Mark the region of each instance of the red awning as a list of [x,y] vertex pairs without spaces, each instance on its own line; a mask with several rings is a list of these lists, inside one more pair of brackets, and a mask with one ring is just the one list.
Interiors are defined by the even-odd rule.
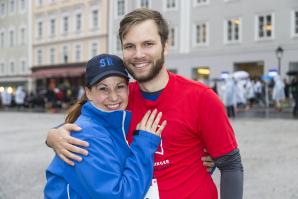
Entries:
[[85,67],[68,67],[66,68],[53,68],[39,69],[35,71],[32,72],[31,76],[34,78],[42,78],[59,77],[72,77],[81,76],[85,71]]

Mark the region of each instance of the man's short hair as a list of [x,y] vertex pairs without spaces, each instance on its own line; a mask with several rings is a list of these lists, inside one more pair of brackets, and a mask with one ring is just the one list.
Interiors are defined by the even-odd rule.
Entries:
[[140,9],[136,9],[125,15],[123,19],[121,20],[119,30],[119,37],[122,45],[123,43],[123,39],[131,27],[147,20],[153,20],[157,26],[161,41],[162,45],[164,46],[168,39],[168,35],[169,31],[168,29],[168,25],[166,21],[163,17],[160,12],[153,10],[145,8],[138,8]]

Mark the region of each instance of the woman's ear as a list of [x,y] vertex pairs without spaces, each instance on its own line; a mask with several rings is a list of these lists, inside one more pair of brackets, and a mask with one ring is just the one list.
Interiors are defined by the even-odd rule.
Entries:
[[88,87],[84,87],[86,96],[89,101],[92,101],[91,88],[89,89]]

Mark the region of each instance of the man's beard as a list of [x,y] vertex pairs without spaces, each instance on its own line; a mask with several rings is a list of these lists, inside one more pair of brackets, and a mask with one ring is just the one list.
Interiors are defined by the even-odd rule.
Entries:
[[127,67],[126,67],[128,71],[132,76],[134,79],[141,83],[147,82],[152,80],[153,79],[158,75],[162,68],[164,64],[164,56],[162,52],[161,56],[162,57],[158,59],[152,67],[147,75],[143,76],[137,76],[131,68]]

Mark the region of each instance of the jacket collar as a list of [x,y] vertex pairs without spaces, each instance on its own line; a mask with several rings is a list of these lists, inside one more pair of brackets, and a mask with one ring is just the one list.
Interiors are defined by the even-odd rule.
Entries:
[[104,126],[109,129],[113,129],[117,130],[121,127],[125,132],[125,134],[127,134],[131,118],[131,112],[125,110],[109,111],[104,111],[96,107],[92,102],[88,101],[83,105],[81,112],[81,114],[89,117],[96,121],[96,123],[97,123]]

